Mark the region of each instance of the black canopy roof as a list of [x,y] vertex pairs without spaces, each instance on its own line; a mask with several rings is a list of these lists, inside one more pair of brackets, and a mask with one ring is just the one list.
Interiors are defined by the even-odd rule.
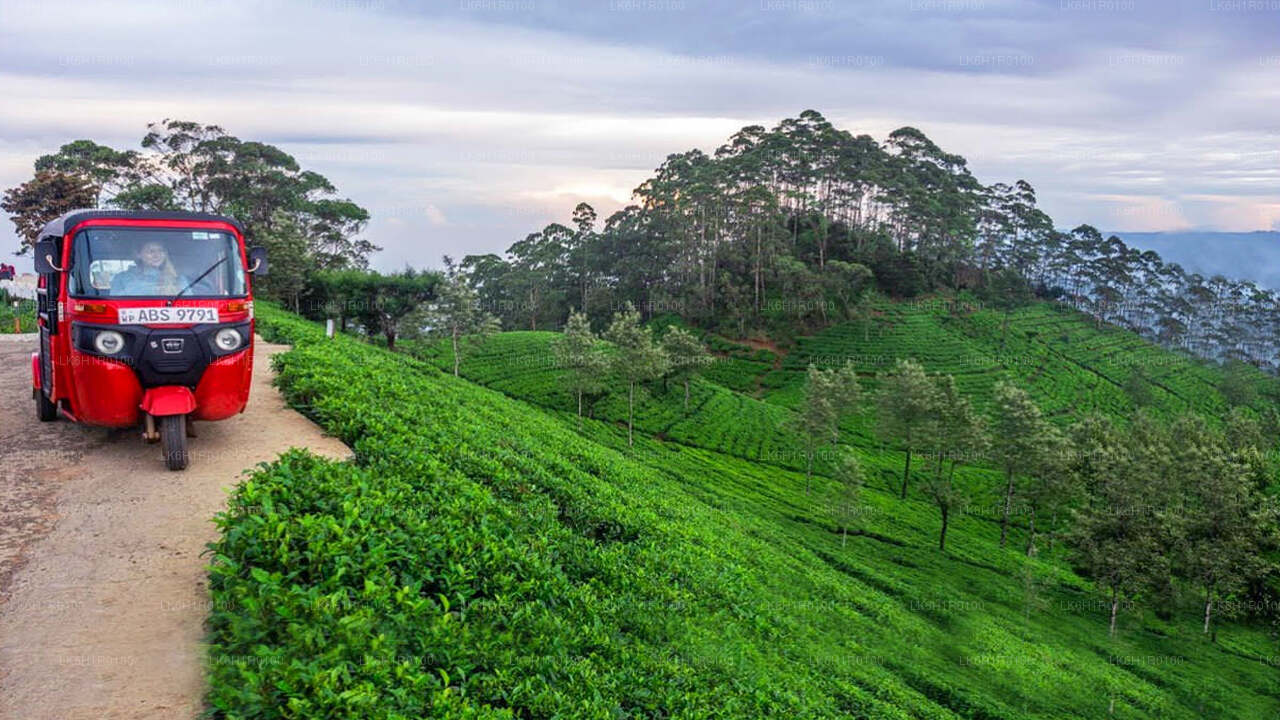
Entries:
[[244,229],[241,223],[233,218],[214,214],[182,211],[139,211],[92,209],[77,209],[66,213],[46,225],[39,236],[43,238],[51,236],[62,238],[67,230],[84,221],[94,219],[136,219],[159,220],[218,221],[230,224],[243,234]]

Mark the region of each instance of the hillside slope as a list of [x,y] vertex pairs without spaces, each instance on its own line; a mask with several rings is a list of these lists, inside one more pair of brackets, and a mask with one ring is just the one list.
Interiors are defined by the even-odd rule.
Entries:
[[[1124,387],[1135,372],[1150,387],[1149,409],[1165,416],[1190,410],[1214,419],[1231,407],[1218,389],[1224,377],[1221,368],[1150,343],[1133,333],[1110,326],[1099,327],[1082,313],[1048,303],[1034,303],[1005,315],[969,300],[937,297],[907,303],[879,299],[869,305],[867,319],[835,325],[814,336],[799,338],[794,348],[783,357],[720,338],[709,337],[717,362],[694,384],[689,412],[664,391],[644,396],[638,406],[636,424],[646,432],[754,460],[802,469],[784,425],[789,414],[769,407],[794,408],[799,401],[806,367],[833,368],[851,362],[860,374],[865,390],[875,390],[877,373],[890,372],[897,359],[915,359],[931,374],[953,374],[961,391],[981,410],[987,408],[995,383],[1007,379],[1028,390],[1046,415],[1064,422],[1087,412],[1100,412],[1123,422],[1139,408]],[[460,370],[465,377],[515,397],[561,411],[574,408],[549,346],[557,333],[520,331],[499,334],[470,354]],[[880,449],[869,411],[849,423],[853,443],[870,452]],[[1280,396],[1280,383],[1260,371],[1248,370],[1259,410]],[[415,354],[442,368],[452,368],[452,352],[445,343],[414,346]],[[617,394],[607,396],[592,409],[596,418],[625,421],[625,400]]]
[[214,553],[210,704],[216,717],[640,717],[1097,718],[1133,718],[1270,717],[1280,709],[1265,633],[1225,625],[1216,646],[1201,642],[1194,621],[1168,623],[1126,615],[1121,636],[1108,642],[1100,609],[1084,582],[1055,562],[996,549],[994,525],[977,515],[958,519],[947,553],[936,552],[931,509],[872,489],[863,496],[861,530],[844,541],[832,523],[825,480],[806,496],[803,475],[731,455],[642,436],[630,451],[616,425],[550,412],[442,373],[429,365],[342,337],[326,342],[314,326],[264,307],[260,321],[263,334],[297,345],[279,361],[282,387],[289,399],[355,448],[358,463],[331,463],[295,453],[256,474],[233,495]]

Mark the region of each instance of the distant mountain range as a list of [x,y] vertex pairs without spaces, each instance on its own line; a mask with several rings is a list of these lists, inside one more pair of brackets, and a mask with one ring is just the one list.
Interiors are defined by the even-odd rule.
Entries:
[[1280,290],[1280,232],[1272,231],[1238,232],[1105,232],[1104,236],[1116,235],[1132,247],[1157,251],[1166,262],[1176,262],[1189,272],[1195,272],[1207,276],[1218,274],[1228,277],[1249,279],[1262,286]]

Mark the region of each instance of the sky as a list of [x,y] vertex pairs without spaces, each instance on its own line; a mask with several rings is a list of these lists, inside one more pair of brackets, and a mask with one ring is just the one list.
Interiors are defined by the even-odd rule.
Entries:
[[671,153],[696,148],[712,150],[745,124],[766,125],[814,108],[839,127],[883,139],[901,125],[918,127],[948,152],[961,154],[982,183],[1027,179],[1059,228],[1089,223],[1108,231],[1280,230],[1280,0],[905,0],[858,2],[831,0],[457,0],[425,3],[390,0],[213,0],[0,2],[0,189],[28,180],[35,157],[85,137],[121,149],[136,148],[149,123],[170,117],[220,125],[235,136],[277,144],[373,214],[365,236],[385,249],[373,259],[377,268],[439,266],[441,255],[497,252],[551,221],[565,222],[577,202],[590,202],[603,217],[626,204],[631,192]]

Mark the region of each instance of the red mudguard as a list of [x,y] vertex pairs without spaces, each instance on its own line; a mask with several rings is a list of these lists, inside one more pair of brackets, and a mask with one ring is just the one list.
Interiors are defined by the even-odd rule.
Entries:
[[39,352],[33,352],[31,356],[32,382],[32,387],[37,390],[41,389],[39,366]]
[[196,409],[195,397],[190,389],[182,386],[161,386],[147,389],[144,393],[140,406],[142,410],[153,416],[187,415]]

